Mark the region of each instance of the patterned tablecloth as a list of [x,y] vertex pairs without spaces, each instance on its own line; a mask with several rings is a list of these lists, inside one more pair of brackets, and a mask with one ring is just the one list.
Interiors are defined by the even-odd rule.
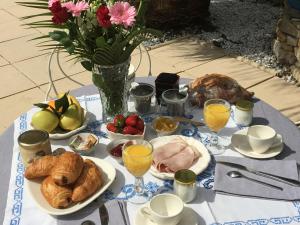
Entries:
[[[214,169],[215,163],[213,157],[207,169],[197,176],[198,195],[196,199],[187,206],[193,209],[198,218],[199,224],[232,224],[236,225],[249,224],[253,225],[282,224],[300,224],[300,201],[295,201],[291,202],[249,198],[234,196],[217,194],[212,190],[214,181]],[[11,225],[56,224],[58,219],[45,213],[37,207],[30,197],[27,189],[24,185],[24,178],[23,174],[24,170],[16,140],[19,134],[29,129],[31,117],[38,109],[34,108],[16,119],[14,123],[14,144],[12,160],[11,175],[4,220],[3,225]],[[109,142],[106,131],[105,125],[101,120],[101,106],[98,94],[97,95],[82,96],[78,98],[82,106],[88,111],[92,113],[95,117],[90,119],[86,131],[92,132],[99,137],[100,143],[93,156],[106,160],[112,164],[117,170],[117,174],[116,179],[107,191],[101,196],[102,200],[117,199],[126,199],[130,198],[134,195],[133,186],[134,179],[132,175],[127,172],[126,168],[119,164],[105,152],[105,147]],[[165,192],[172,192],[173,188],[173,182],[169,180],[161,180],[154,177],[148,172],[144,177],[145,181],[146,189],[154,194]],[[198,128],[182,122],[178,134],[179,134],[197,139],[205,145],[209,143],[208,139],[209,133],[208,129],[204,127]],[[232,133],[242,128],[235,125],[232,116],[226,127],[221,131],[221,142],[226,147],[226,151],[224,155],[243,157],[232,149],[230,145],[230,140]],[[158,115],[155,114],[149,114],[142,117],[147,124],[146,135],[146,139],[151,140],[155,135],[150,126],[151,121]],[[187,117],[196,120],[202,120],[202,112],[197,108],[191,108]],[[137,211],[140,206],[135,205],[128,203],[128,212],[133,225]],[[67,146],[68,140],[51,140],[52,150],[58,147]]]

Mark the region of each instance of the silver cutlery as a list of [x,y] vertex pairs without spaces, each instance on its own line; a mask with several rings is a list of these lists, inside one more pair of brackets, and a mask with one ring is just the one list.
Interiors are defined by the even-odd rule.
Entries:
[[100,217],[101,225],[108,225],[109,219],[109,217],[107,209],[105,205],[103,203],[99,208],[99,213]]
[[229,166],[242,170],[252,173],[256,175],[264,177],[280,182],[293,186],[298,187],[300,187],[300,182],[298,181],[287,178],[282,177],[275,175],[264,172],[258,171],[247,167],[236,163],[228,162],[224,162],[218,161],[217,163],[223,164]]
[[244,178],[257,183],[270,187],[277,189],[282,191],[284,189],[282,188],[277,186],[264,182],[251,178],[245,175],[238,171],[231,171],[227,172],[227,175],[232,178]]

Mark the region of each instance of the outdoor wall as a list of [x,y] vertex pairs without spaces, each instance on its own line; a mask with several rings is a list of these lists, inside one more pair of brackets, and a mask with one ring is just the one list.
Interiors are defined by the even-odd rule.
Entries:
[[[291,7],[287,0],[285,1],[283,13],[281,17],[278,22],[276,30],[277,37],[273,45],[273,51],[276,56],[279,63],[285,65],[290,66],[291,73],[296,80],[300,81],[300,11],[296,9]],[[300,0],[299,3],[300,5]]]

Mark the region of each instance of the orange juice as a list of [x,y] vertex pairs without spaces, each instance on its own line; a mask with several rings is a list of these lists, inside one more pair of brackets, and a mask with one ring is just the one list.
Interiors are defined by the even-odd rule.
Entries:
[[204,119],[206,124],[210,129],[212,131],[217,132],[223,128],[224,128],[230,116],[230,109],[223,104],[219,104],[215,103],[217,104],[211,104],[207,105],[204,109]]
[[144,145],[138,144],[134,145],[132,145],[127,147],[123,153],[123,160],[125,165],[129,172],[135,176],[136,177],[140,177],[144,175],[149,169],[151,165],[152,161],[152,149]]

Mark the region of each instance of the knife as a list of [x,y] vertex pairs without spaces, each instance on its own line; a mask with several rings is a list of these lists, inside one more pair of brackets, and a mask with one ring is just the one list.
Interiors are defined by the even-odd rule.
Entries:
[[229,166],[246,171],[256,175],[264,177],[275,180],[276,181],[291,185],[291,186],[300,187],[300,181],[293,180],[288,178],[286,178],[276,175],[271,174],[264,172],[258,171],[247,167],[239,164],[230,162],[219,161],[216,163],[218,163]]
[[109,217],[107,209],[105,205],[104,204],[100,206],[99,209],[99,213],[100,217],[101,225],[108,225],[109,219]]

